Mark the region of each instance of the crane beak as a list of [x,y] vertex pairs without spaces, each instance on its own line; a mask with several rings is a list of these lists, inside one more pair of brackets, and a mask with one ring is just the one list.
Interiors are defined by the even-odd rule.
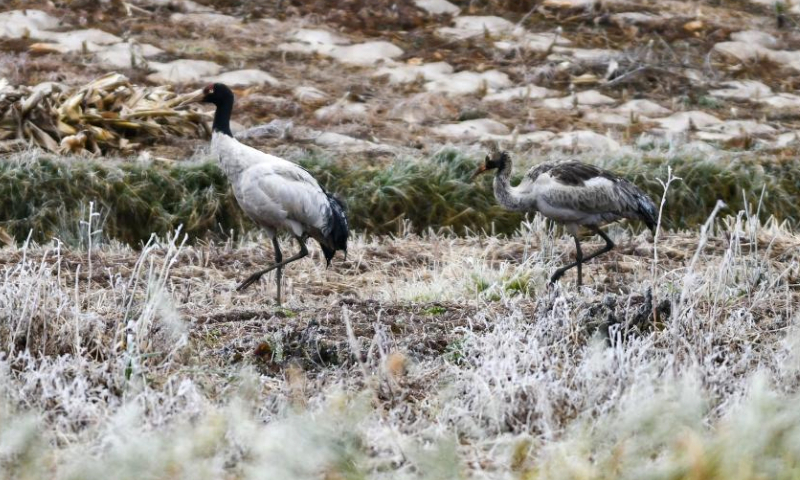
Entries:
[[474,181],[475,179],[476,178],[487,171],[487,167],[485,165],[481,165],[472,176],[470,180],[470,181]]
[[192,92],[190,92],[178,98],[181,99],[180,100],[176,107],[182,107],[191,104],[201,102],[205,95],[203,89],[199,89]]

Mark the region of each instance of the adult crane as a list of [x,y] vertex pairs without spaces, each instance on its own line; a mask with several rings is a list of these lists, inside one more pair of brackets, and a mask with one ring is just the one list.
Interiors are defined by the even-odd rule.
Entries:
[[[494,194],[499,203],[507,209],[522,212],[539,212],[546,217],[562,224],[574,238],[576,247],[576,261],[557,269],[550,279],[550,284],[558,281],[567,270],[577,266],[577,285],[582,285],[582,264],[613,249],[615,243],[598,227],[623,218],[642,220],[654,234],[657,220],[657,209],[650,197],[633,184],[611,172],[590,165],[575,161],[560,163],[543,163],[530,169],[518,186],[512,187],[510,183],[512,163],[509,153],[504,151],[487,155],[484,162],[475,173],[472,178],[491,170],[497,170],[494,182]],[[606,246],[584,258],[578,234],[580,226],[585,226],[605,240]]]
[[[273,244],[276,262],[266,268],[253,273],[236,288],[241,292],[257,281],[266,273],[276,269],[277,303],[281,305],[281,283],[283,267],[308,255],[306,240],[310,237],[318,242],[324,254],[328,267],[337,250],[343,251],[346,257],[349,229],[344,207],[336,198],[324,190],[307,170],[287,160],[265,153],[239,142],[233,137],[230,127],[230,119],[234,102],[234,93],[225,84],[216,83],[207,86],[183,103],[201,102],[214,104],[216,108],[212,126],[211,150],[216,155],[232,186],[235,197],[242,210],[257,224],[263,228]],[[282,231],[290,234],[299,242],[300,252],[283,261],[277,234]]]

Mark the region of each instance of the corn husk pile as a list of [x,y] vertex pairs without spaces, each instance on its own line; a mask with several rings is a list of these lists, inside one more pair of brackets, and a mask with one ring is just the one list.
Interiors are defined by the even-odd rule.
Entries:
[[57,82],[45,82],[33,87],[14,87],[0,77],[0,153],[18,150],[33,145],[61,154],[88,152],[92,154],[133,151],[145,143],[168,136],[197,137],[208,134],[208,115],[199,112],[177,107],[191,95],[176,95],[168,86],[148,87],[132,85],[126,76],[116,73],[110,73],[75,90]]

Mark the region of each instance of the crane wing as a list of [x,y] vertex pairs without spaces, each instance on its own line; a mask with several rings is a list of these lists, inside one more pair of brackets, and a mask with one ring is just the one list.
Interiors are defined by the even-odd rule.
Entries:
[[298,236],[310,229],[316,229],[327,235],[328,225],[327,221],[331,213],[328,197],[313,177],[302,168],[287,161],[281,162],[259,163],[248,168],[241,176],[239,192],[242,198],[237,198],[245,213],[263,226],[275,228],[288,228]]
[[593,166],[577,162],[536,167],[540,171],[534,176],[529,174],[520,186],[541,192],[538,208],[544,213],[549,212],[553,217],[568,221],[595,223],[613,221],[622,217],[633,218],[642,218],[650,227],[654,214],[654,206],[648,196],[634,185],[612,173]]
[[627,195],[617,187],[616,183],[608,179],[593,179],[580,186],[565,185],[561,184],[551,186],[541,196],[548,204],[555,208],[572,210],[589,214],[595,214],[612,213],[617,215],[624,216],[624,212],[629,211]]

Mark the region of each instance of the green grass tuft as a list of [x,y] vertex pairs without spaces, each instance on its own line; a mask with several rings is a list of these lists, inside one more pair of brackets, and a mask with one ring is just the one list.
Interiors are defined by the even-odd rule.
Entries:
[[530,295],[533,290],[533,287],[530,274],[518,274],[509,280],[504,284],[504,288],[507,293],[512,294]]
[[446,313],[447,309],[444,307],[436,305],[428,308],[424,310],[424,314],[428,316],[437,316]]

